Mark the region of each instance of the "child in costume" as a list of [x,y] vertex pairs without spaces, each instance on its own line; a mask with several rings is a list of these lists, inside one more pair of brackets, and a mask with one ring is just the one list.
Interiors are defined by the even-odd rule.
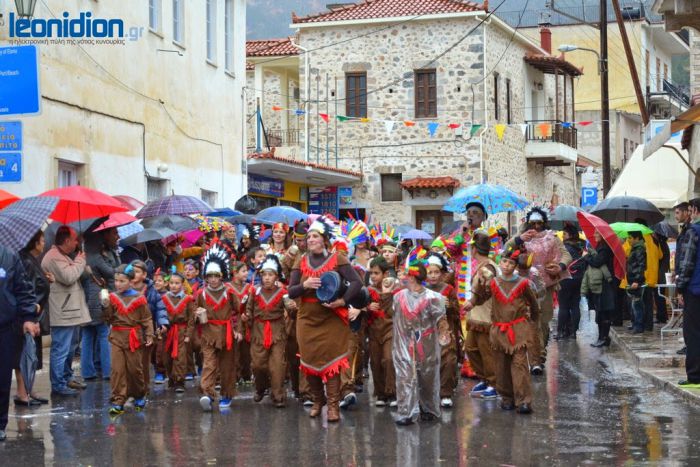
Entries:
[[440,372],[440,405],[444,408],[451,408],[453,404],[452,397],[457,383],[458,347],[462,342],[459,306],[455,290],[453,286],[444,282],[444,277],[448,270],[448,263],[440,253],[431,252],[427,254],[425,262],[427,275],[426,287],[431,290],[444,296],[446,309],[446,318],[452,338],[449,344],[441,347]]
[[200,264],[193,259],[189,259],[184,262],[184,271],[185,277],[193,295],[196,295],[199,289],[203,286],[204,282],[200,276],[201,275]]
[[144,382],[142,354],[138,351],[142,346],[152,347],[154,335],[152,317],[145,296],[131,288],[130,282],[134,277],[134,267],[130,265],[121,265],[116,271],[114,276],[116,292],[110,294],[102,303],[105,308],[103,318],[111,327],[109,338],[111,345],[111,374],[110,378],[111,392],[109,413],[113,415],[118,415],[124,413],[124,404],[128,397],[134,397],[134,405],[137,411],[143,410],[146,404],[146,389]]
[[154,286],[157,292],[162,295],[168,292],[169,288],[168,287],[168,282],[165,275],[159,267],[154,273],[153,278]]
[[162,299],[168,314],[171,325],[165,341],[164,361],[170,387],[174,388],[175,392],[182,393],[185,389],[184,385],[187,368],[187,351],[194,328],[194,300],[192,296],[185,294],[183,287],[185,280],[184,276],[175,270],[170,277],[169,286],[170,291],[163,295]]
[[230,255],[218,242],[213,242],[205,253],[204,262],[204,269],[206,284],[199,292],[196,299],[197,317],[202,325],[201,347],[203,366],[200,388],[203,395],[200,399],[200,405],[204,411],[211,411],[213,402],[217,399],[215,388],[218,376],[221,386],[219,408],[229,408],[235,395],[236,373],[234,340],[240,340],[242,335],[235,329],[237,316],[240,304],[237,298],[223,283],[229,276]]
[[450,338],[449,326],[445,318],[445,298],[438,293],[425,288],[422,284],[426,279],[427,274],[424,263],[425,250],[419,247],[410,252],[406,260],[405,288],[397,293],[393,299],[393,358],[396,374],[396,383],[398,410],[397,425],[408,425],[414,423],[420,414],[422,420],[436,420],[440,415],[440,380],[439,376],[440,344],[449,342]]
[[279,284],[278,280],[282,278],[282,266],[276,254],[269,254],[262,263],[259,271],[261,276],[262,286],[254,289],[246,305],[245,319],[251,326],[251,344],[250,351],[256,390],[254,398],[254,402],[260,402],[264,397],[265,391],[269,388],[274,406],[282,409],[286,405],[286,391],[284,385],[286,374],[286,342],[287,338],[285,320],[285,296],[288,290]]
[[384,407],[388,402],[392,407],[396,407],[396,393],[395,372],[392,357],[393,333],[393,293],[396,283],[394,279],[389,277],[389,265],[382,256],[373,259],[370,263],[369,275],[371,284],[368,288],[372,302],[367,308],[369,332],[369,343],[370,363],[374,384],[374,395],[376,399],[375,406]]
[[[241,341],[236,343],[237,367],[237,376],[245,383],[250,383],[252,378],[250,348],[251,336],[249,323],[241,321],[241,333],[244,337]],[[247,282],[248,270],[246,263],[242,262],[238,262],[233,265],[232,272],[232,281],[227,285],[231,291],[238,299],[240,303],[239,314],[242,316],[245,312],[245,306],[250,294],[253,289],[252,285]]]
[[517,406],[517,412],[523,414],[532,413],[532,396],[531,379],[528,362],[527,349],[532,329],[539,316],[540,309],[537,299],[530,286],[528,279],[515,274],[518,258],[522,254],[520,249],[509,248],[502,256],[500,264],[501,274],[485,284],[477,283],[477,305],[483,300],[493,297],[492,304],[492,323],[490,334],[496,365],[497,392],[502,396],[501,409],[512,410]]

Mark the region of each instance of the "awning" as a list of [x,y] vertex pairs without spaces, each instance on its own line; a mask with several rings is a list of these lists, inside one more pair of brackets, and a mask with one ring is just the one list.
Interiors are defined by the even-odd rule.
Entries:
[[[676,153],[674,148],[662,147],[655,152],[648,160],[643,157],[644,145],[640,145],[635,150],[631,158],[622,171],[606,197],[627,195],[640,197],[648,200],[659,208],[672,208],[680,198],[685,200],[688,186],[688,172],[685,164]],[[688,161],[687,151],[680,150],[681,155]]]
[[313,186],[324,186],[351,185],[361,180],[363,174],[352,171],[294,159],[277,156],[273,153],[254,153],[248,155],[248,173],[272,177]]

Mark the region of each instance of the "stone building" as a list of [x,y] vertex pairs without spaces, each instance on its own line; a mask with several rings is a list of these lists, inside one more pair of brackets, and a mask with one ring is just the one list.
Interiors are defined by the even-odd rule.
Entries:
[[[342,188],[344,194],[338,208],[395,224],[410,223],[433,233],[455,217],[441,209],[455,189],[484,181],[506,186],[537,204],[579,204],[575,167],[578,158],[575,121],[573,101],[575,79],[582,71],[562,58],[551,54],[551,39],[544,30],[542,45],[530,40],[487,11],[489,6],[453,0],[371,0],[333,7],[326,12],[302,18],[293,16],[291,25],[297,29],[296,44],[308,53],[299,59],[300,98],[309,121],[308,138],[300,142],[303,160],[314,163],[325,162],[363,175],[360,181]],[[501,216],[499,220],[514,227],[522,212],[508,218]],[[327,122],[317,117],[320,113],[329,117]]]
[[[79,184],[99,189],[111,194],[128,194],[144,201],[172,193],[198,196],[215,206],[231,205],[246,191],[242,160],[245,153],[243,88],[245,84],[245,0],[152,0],[98,1],[57,0],[37,3],[33,18],[40,20],[54,19],[64,14],[77,19],[82,12],[90,12],[93,18],[123,20],[126,37],[120,43],[75,45],[65,41],[39,45],[41,115],[18,118],[24,125],[23,178],[20,183],[3,187],[21,196],[34,195],[56,187]],[[0,1],[0,43],[6,45],[19,39],[9,37],[10,12],[16,17],[14,1]]]

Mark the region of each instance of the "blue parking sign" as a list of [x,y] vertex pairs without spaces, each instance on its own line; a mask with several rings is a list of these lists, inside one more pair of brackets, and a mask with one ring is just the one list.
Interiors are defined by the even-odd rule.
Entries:
[[581,198],[581,207],[586,207],[595,206],[598,202],[598,187],[582,187]]
[[21,153],[11,153],[0,153],[0,182],[20,182],[22,178],[22,172]]

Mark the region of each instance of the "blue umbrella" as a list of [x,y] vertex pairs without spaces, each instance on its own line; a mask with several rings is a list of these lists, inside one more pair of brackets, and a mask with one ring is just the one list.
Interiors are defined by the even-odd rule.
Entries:
[[144,230],[144,228],[138,220],[129,224],[123,226],[117,227],[117,231],[119,235],[119,237],[123,239],[140,232]]
[[458,213],[462,213],[466,211],[466,205],[471,202],[479,202],[484,206],[488,214],[517,211],[522,210],[529,204],[527,200],[508,189],[498,185],[482,184],[479,184],[468,187],[462,188],[450,198],[444,208],[446,211]]
[[40,230],[50,214],[54,211],[59,201],[58,197],[28,197],[15,202],[0,211],[0,245],[16,252],[25,247],[31,238]]
[[426,232],[422,230],[417,229],[413,229],[402,235],[401,236],[402,239],[421,240],[431,240],[432,236]]
[[300,220],[307,220],[308,215],[292,207],[286,206],[275,206],[264,209],[258,213],[255,217],[265,221],[268,221],[274,223],[282,222],[291,225]]
[[230,217],[239,215],[243,214],[239,211],[235,210],[226,207],[224,208],[220,208],[205,214],[205,216],[214,217]]

